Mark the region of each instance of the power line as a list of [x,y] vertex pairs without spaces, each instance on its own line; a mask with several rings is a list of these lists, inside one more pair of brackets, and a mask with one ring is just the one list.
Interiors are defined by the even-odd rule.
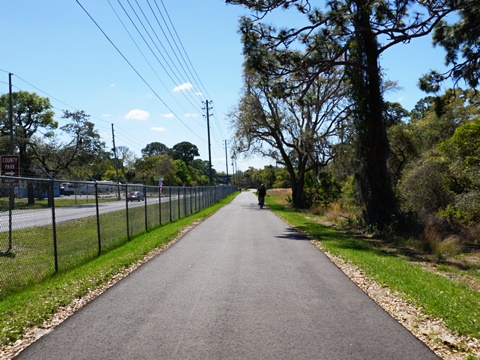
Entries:
[[[27,84],[31,87],[39,92],[60,103],[64,105],[68,108],[78,111],[80,110],[76,107],[72,106],[52,95],[51,95],[37,86],[26,80],[22,78],[17,75],[12,74],[17,78]],[[134,144],[133,148],[137,150],[141,150],[145,145],[144,141],[136,138],[126,131],[117,125],[117,130],[121,131],[128,136],[122,138],[129,144]],[[100,124],[95,124],[97,128],[102,128],[106,130],[110,130],[110,121],[103,119],[91,115],[87,115],[92,119],[108,124],[108,126],[103,126]],[[12,86],[19,91],[25,91],[25,89],[15,85]],[[52,105],[54,110],[62,111],[64,110]],[[0,71],[7,73],[10,72],[0,69]],[[5,84],[9,84],[5,82]]]
[[196,133],[168,106],[157,93],[153,88],[145,79],[139,72],[114,43],[110,38],[90,14],[82,5],[78,0],[76,0],[77,3],[92,21],[115,49],[120,55],[127,63],[130,67],[144,83],[155,95],[166,108],[186,127],[189,131],[201,140],[206,141]]
[[196,77],[200,85],[206,96],[211,98],[207,91],[206,90],[193,65],[187,53],[179,36],[173,23],[165,6],[163,2],[163,0],[160,0],[161,3],[166,15],[167,15],[168,19],[182,49]]
[[[135,40],[116,10],[115,9],[111,3],[110,0],[108,0],[108,3],[119,21],[140,53],[149,66],[152,71],[155,75],[159,81],[167,91],[169,94],[169,89],[161,79],[154,67],[151,64],[144,53],[140,48],[138,44]],[[182,110],[186,112],[186,111],[176,98],[172,96],[172,98],[182,109]]]

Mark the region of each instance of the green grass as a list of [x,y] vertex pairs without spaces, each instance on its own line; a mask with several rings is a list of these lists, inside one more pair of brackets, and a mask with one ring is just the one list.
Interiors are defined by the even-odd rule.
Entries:
[[379,283],[399,293],[408,301],[418,307],[422,308],[424,313],[444,320],[447,326],[460,334],[480,339],[480,293],[447,278],[430,272],[407,260],[384,252],[372,246],[364,240],[356,238],[351,234],[347,234],[325,226],[318,223],[314,216],[289,209],[277,203],[275,197],[268,197],[267,201],[270,208],[281,217],[300,231],[311,238],[320,241],[325,250],[362,269],[366,275],[374,279]]
[[8,295],[0,301],[0,346],[8,345],[22,337],[27,329],[41,326],[44,320],[50,318],[62,306],[66,305],[88,293],[90,290],[101,287],[105,284],[116,274],[120,273],[132,264],[140,260],[151,251],[158,248],[174,239],[182,229],[194,222],[209,216],[226,204],[232,201],[237,194],[233,194],[216,204],[206,209],[185,218],[163,226],[153,231],[144,234],[72,270],[59,273],[39,283],[30,286],[22,292]]
[[[10,293],[18,291],[47,277],[52,276],[55,272],[55,261],[53,243],[52,226],[41,226],[12,231],[13,252],[5,256],[0,256],[0,300]],[[96,216],[91,216],[63,223],[57,224],[56,229],[58,256],[58,271],[65,271],[89,261],[98,256],[99,251]],[[126,209],[107,213],[100,215],[101,252],[104,253],[128,241],[129,237],[137,236],[146,232],[145,225],[145,207],[129,208],[129,231],[127,235],[126,220]],[[152,230],[160,226],[160,210],[158,204],[147,205],[148,231]],[[170,204],[163,202],[161,206],[162,216],[162,224],[170,222],[169,210]],[[178,200],[172,200],[172,220],[176,220],[178,215]],[[0,244],[7,244],[8,232],[1,232],[0,237]],[[181,216],[185,216],[183,210]]]

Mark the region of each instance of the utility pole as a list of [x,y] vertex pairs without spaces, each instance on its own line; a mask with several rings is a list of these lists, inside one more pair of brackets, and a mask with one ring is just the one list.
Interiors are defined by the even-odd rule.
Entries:
[[226,169],[227,181],[228,179],[228,163],[227,148],[227,140],[225,140],[225,151],[226,165]]
[[113,149],[112,149],[114,153],[114,164],[116,175],[117,191],[117,195],[119,201],[121,199],[120,194],[119,178],[118,173],[118,161],[115,143],[114,125],[112,122],[112,135]]
[[213,185],[212,172],[211,153],[211,147],[210,134],[209,115],[209,110],[213,109],[211,108],[209,108],[209,102],[210,101],[206,100],[206,108],[205,106],[206,112],[207,125],[208,141],[208,145],[209,165],[209,181],[210,185]]
[[[10,126],[9,153],[10,155],[14,155],[14,151],[13,134],[14,131],[13,126],[13,104],[12,81],[12,73],[9,73],[9,128]],[[9,186],[9,210],[8,214],[9,228],[9,244],[6,253],[10,253],[12,249],[13,245],[13,240],[12,236],[13,228],[12,224],[13,220],[13,214],[12,212],[15,204],[14,197],[14,188]],[[18,170],[20,175],[20,164]]]
[[14,155],[13,136],[13,103],[12,82],[12,73],[9,73],[9,120],[10,134],[9,153],[10,155]]

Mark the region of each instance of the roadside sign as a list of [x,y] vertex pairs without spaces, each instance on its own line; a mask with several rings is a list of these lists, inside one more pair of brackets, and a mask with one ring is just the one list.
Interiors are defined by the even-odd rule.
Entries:
[[[1,175],[6,176],[19,177],[20,160],[18,155],[0,155],[1,171]],[[18,179],[2,179],[2,184],[13,187],[18,185]]]

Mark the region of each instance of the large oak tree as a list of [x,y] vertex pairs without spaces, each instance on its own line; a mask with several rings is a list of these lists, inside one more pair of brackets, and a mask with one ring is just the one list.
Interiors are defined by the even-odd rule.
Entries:
[[257,153],[271,158],[284,165],[289,174],[293,205],[298,209],[307,206],[304,192],[305,176],[308,171],[324,166],[331,160],[333,143],[338,139],[339,130],[349,113],[349,106],[346,97],[347,86],[340,72],[336,71],[326,72],[306,83],[295,74],[284,75],[281,80],[263,76],[251,70],[246,69],[244,79],[245,86],[242,97],[236,109],[230,113],[230,118],[235,129],[235,152]]

